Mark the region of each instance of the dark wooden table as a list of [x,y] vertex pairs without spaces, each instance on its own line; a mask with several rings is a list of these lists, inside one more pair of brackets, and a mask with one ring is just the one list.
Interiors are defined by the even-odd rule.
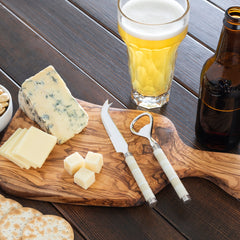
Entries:
[[[107,98],[113,102],[113,107],[124,108],[136,108],[130,98],[130,82],[128,72],[126,47],[120,38],[117,29],[117,0],[0,0],[0,83],[9,89],[13,97],[15,112],[18,108],[17,94],[19,87],[24,80],[50,64],[54,65],[69,87],[75,97],[93,103],[102,105]],[[66,218],[73,226],[76,240],[83,239],[102,239],[106,240],[125,239],[165,239],[205,239],[240,239],[240,203],[235,199],[207,180],[196,178],[182,179],[192,198],[191,204],[184,205],[180,202],[170,185],[157,194],[158,204],[153,210],[146,205],[127,208],[118,208],[79,206],[52,203],[22,199],[8,194],[0,189],[0,193],[7,197],[15,199],[25,206],[37,208],[44,213],[60,215]],[[196,113],[200,71],[205,60],[212,55],[216,48],[224,14],[224,10],[233,5],[239,5],[239,0],[191,0],[191,13],[188,34],[179,48],[174,80],[172,86],[170,102],[158,112],[166,116],[174,123],[180,136],[184,143],[194,148],[202,149],[195,139],[194,129]],[[233,152],[240,153],[240,147]]]

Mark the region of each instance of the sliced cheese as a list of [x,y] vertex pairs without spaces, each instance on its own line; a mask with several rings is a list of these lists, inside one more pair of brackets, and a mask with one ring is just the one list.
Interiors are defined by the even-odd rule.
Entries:
[[14,139],[19,133],[20,135],[20,133],[22,130],[22,128],[18,128],[7,140],[0,148],[0,154],[4,152],[8,146]]
[[61,77],[56,71],[52,65],[47,67],[35,75],[24,81],[18,95],[20,108],[24,111],[29,118],[38,123],[43,130],[57,137],[59,145],[63,143],[74,136],[74,135],[79,133],[87,126],[88,120],[88,115],[71,94],[65,83]]
[[96,153],[89,151],[86,156],[85,159],[85,166],[86,168],[95,172],[98,173],[100,172],[103,165],[103,158],[102,154],[98,153]]
[[24,136],[27,131],[27,129],[23,129],[19,128],[14,133],[4,144],[1,149],[1,150],[0,154],[4,157],[11,161],[20,167],[23,168],[29,169],[30,168],[30,164],[27,162],[21,160],[13,155],[12,152],[21,140],[23,136]]
[[80,168],[74,175],[74,182],[78,185],[85,189],[88,189],[95,181],[95,173],[92,171],[83,167],[84,168]]
[[67,172],[71,175],[75,174],[82,166],[83,168],[85,164],[84,159],[78,152],[75,152],[64,159],[64,167]]
[[24,162],[31,163],[31,164],[34,168],[38,167],[42,167],[43,164],[52,150],[55,145],[57,141],[56,137],[46,133],[39,129],[32,126],[28,130],[21,140],[15,148],[12,153],[14,156]]
[[29,168],[31,167],[31,163],[27,161],[22,160],[14,155],[13,152],[18,144],[19,144],[26,133],[27,131],[27,129],[22,129],[22,130],[14,139],[5,151],[5,155],[7,159],[8,159],[14,163],[22,168],[30,169]]

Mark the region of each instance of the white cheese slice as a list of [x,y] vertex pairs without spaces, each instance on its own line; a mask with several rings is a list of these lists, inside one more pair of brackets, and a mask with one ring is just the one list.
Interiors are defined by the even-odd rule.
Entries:
[[13,151],[12,154],[19,159],[24,162],[29,162],[34,168],[38,167],[42,167],[43,164],[54,147],[57,141],[56,137],[46,133],[39,129],[32,126],[28,130]]
[[88,120],[88,115],[72,95],[61,77],[56,71],[52,65],[47,67],[35,75],[24,81],[18,95],[20,108],[24,111],[29,118],[38,123],[43,130],[57,137],[59,145],[63,143],[74,136],[74,135],[79,133],[87,126]]
[[75,174],[82,166],[83,168],[85,164],[84,159],[78,152],[75,152],[64,159],[64,167],[67,172],[71,175]]
[[17,157],[13,154],[13,152],[18,144],[19,144],[26,133],[27,131],[27,129],[22,129],[22,131],[16,136],[12,142],[5,151],[5,155],[9,160],[13,162],[17,165],[23,168],[29,169],[31,167],[31,163],[27,161],[21,159]]
[[30,164],[27,162],[23,161],[17,157],[15,157],[12,153],[13,151],[27,131],[27,129],[23,129],[19,128],[14,133],[4,144],[1,148],[1,150],[0,154],[4,157],[11,161],[20,167],[23,168],[29,169],[30,168]]
[[17,135],[19,135],[22,130],[22,128],[18,128],[7,140],[0,148],[0,154],[4,152],[9,145],[10,143],[11,145],[11,143]]
[[83,167],[84,168],[80,168],[74,175],[74,182],[78,185],[85,189],[88,189],[95,181],[95,173],[92,171]]
[[95,172],[98,173],[101,171],[103,164],[103,158],[102,154],[98,153],[96,153],[89,151],[86,156],[85,159],[85,166],[86,168]]

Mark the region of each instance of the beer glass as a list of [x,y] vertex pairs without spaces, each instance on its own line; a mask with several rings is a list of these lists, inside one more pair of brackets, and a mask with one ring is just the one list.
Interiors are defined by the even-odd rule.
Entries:
[[161,107],[169,101],[170,91],[174,70],[177,50],[179,45],[186,35],[187,31],[189,15],[189,4],[188,0],[118,0],[118,28],[120,35],[127,46],[129,61],[129,70],[131,79],[132,87],[131,95],[133,100],[137,105],[148,109]]

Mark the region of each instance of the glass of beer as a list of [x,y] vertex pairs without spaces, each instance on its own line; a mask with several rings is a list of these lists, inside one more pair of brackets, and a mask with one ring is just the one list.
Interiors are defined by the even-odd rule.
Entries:
[[118,0],[118,29],[121,37],[126,44],[128,50],[129,64],[129,70],[131,78],[132,87],[132,91],[131,95],[134,102],[139,106],[149,109],[161,107],[169,101],[170,91],[176,59],[177,51],[179,45],[186,35],[187,31],[189,15],[189,0]]

